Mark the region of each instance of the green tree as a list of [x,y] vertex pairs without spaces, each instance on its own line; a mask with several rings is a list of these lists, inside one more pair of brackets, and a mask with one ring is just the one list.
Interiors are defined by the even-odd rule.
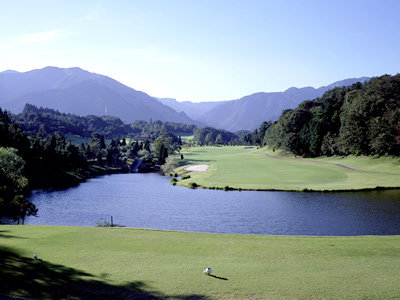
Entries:
[[26,192],[26,188],[28,184],[28,180],[24,175],[25,160],[17,154],[17,149],[0,147],[0,216],[4,216],[18,220],[21,218],[23,219],[27,216],[36,214],[37,211],[34,205],[26,201],[22,195]]
[[205,140],[204,129],[202,128],[195,128],[193,131],[193,139],[194,143],[201,146],[204,145],[204,138]]
[[138,152],[139,159],[145,161],[143,162],[148,162],[152,160],[152,158],[151,153],[147,150],[143,149]]
[[177,158],[173,156],[168,156],[170,157],[167,157],[165,162],[161,167],[162,171],[163,169],[164,174],[167,174],[171,172],[177,167],[178,163],[178,162]]
[[24,225],[25,218],[29,216],[36,216],[38,211],[38,210],[34,204],[26,200],[23,195],[16,195],[12,201],[10,207],[11,215],[14,220],[17,221],[17,224],[23,223],[21,224]]
[[257,138],[261,145],[261,146],[265,146],[265,135],[267,131],[272,124],[272,122],[270,121],[266,122],[265,120],[260,126],[259,130],[258,131],[258,136]]
[[213,145],[214,143],[214,139],[213,134],[210,130],[210,132],[208,132],[204,140],[204,144],[207,145]]
[[158,157],[159,162],[160,164],[164,164],[165,162],[166,157],[167,159],[169,152],[170,147],[171,149],[171,141],[172,141],[171,137],[166,137],[162,135],[158,137],[157,137],[154,142],[154,150]]
[[215,144],[218,145],[222,145],[224,143],[222,138],[222,134],[220,133],[219,133],[216,138],[215,140]]

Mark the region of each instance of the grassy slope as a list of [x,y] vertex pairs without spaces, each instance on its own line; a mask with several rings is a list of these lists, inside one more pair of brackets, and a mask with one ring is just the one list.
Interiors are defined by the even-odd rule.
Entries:
[[[398,297],[400,290],[400,236],[330,237],[315,237],[227,235],[163,231],[123,228],[55,227],[37,226],[0,226],[0,296],[37,298],[110,297],[187,297],[229,299],[241,299],[249,297],[253,299],[385,299]],[[202,272],[207,267],[212,267],[215,277],[205,276]],[[38,254],[40,260],[34,260],[33,254]]]
[[[400,187],[400,160],[395,158],[377,158],[359,157],[306,159],[290,157],[286,157],[282,154],[270,151],[265,148],[260,149],[241,147],[199,147],[187,149],[187,152],[183,152],[185,159],[176,171],[181,175],[191,175],[190,179],[180,181],[177,185],[188,185],[190,181],[206,187],[220,187],[229,186],[234,188],[272,190],[301,190],[305,189],[316,190],[345,190],[368,189],[379,187]],[[184,172],[184,167],[192,164],[209,164],[209,169],[205,172]],[[362,170],[395,173],[397,174],[383,174],[359,172],[332,165],[335,163]],[[278,156],[286,159],[278,159],[266,156],[266,154]],[[313,161],[328,162],[332,164],[317,163]]]

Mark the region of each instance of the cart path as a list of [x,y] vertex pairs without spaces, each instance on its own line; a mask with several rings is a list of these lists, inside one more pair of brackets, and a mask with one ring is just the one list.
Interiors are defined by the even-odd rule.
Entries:
[[[325,162],[310,160],[308,160],[304,162],[310,162],[322,164],[326,164],[338,166],[343,168],[359,172],[372,173],[381,174],[400,175],[399,173],[380,172],[375,171],[371,171],[361,170],[353,168],[340,164]],[[284,160],[293,160],[295,159],[287,158],[283,158],[275,156],[269,154],[265,154],[266,156],[277,159]]]

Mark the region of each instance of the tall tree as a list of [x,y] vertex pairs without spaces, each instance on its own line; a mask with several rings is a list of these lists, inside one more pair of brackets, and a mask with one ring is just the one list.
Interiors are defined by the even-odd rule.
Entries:
[[35,215],[37,211],[34,205],[26,201],[23,195],[25,194],[28,183],[28,179],[23,175],[25,162],[17,153],[17,149],[0,147],[0,217],[4,216],[18,220],[30,215]]

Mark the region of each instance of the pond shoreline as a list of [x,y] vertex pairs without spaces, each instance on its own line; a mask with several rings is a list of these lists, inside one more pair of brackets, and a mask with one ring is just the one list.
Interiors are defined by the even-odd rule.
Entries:
[[[188,149],[183,162],[174,170],[181,178],[175,185],[189,187],[230,191],[230,190],[263,191],[314,192],[323,192],[327,193],[336,192],[370,191],[400,189],[400,162],[398,157],[362,157],[358,156],[334,157],[320,157],[312,160],[300,157],[294,158],[286,153],[274,153],[266,148],[236,147],[193,147]],[[188,166],[193,168],[197,166],[209,165],[203,172],[194,172],[187,168]]]
[[[143,228],[179,231],[217,233],[253,234],[258,235],[335,235],[339,236],[358,235],[385,235],[400,234],[398,219],[400,215],[400,191],[376,191],[341,193],[297,193],[277,191],[232,191],[225,193],[221,190],[193,189],[171,186],[167,177],[159,174],[149,173],[138,174],[130,173],[104,176],[91,179],[76,187],[60,191],[34,193],[30,199],[39,209],[38,217],[29,217],[25,223],[29,225],[86,226],[94,226],[102,219],[109,221],[113,216],[113,223],[133,228]],[[206,215],[207,222],[203,222]]]
[[296,190],[297,189],[261,189],[237,188],[228,186],[220,187],[213,187],[215,186],[210,187],[199,185],[195,185],[195,187],[192,187],[184,185],[178,185],[181,187],[185,187],[191,189],[199,188],[200,189],[211,190],[234,191],[249,191],[272,192],[282,192],[305,193],[317,193],[321,192],[324,193],[359,192],[377,191],[388,190],[400,190],[400,187],[382,187],[378,186],[373,188],[347,189],[340,189],[336,190],[322,189],[321,190],[305,188]]

